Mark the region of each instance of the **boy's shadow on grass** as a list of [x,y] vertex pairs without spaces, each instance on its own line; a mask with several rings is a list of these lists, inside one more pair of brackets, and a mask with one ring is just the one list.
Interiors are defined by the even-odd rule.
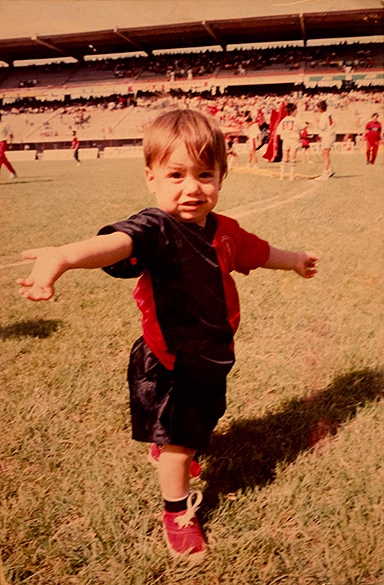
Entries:
[[221,434],[214,434],[211,441],[211,448],[206,459],[207,464],[202,478],[208,481],[204,494],[202,515],[206,516],[211,510],[217,507],[220,496],[224,496],[249,487],[262,486],[274,480],[278,463],[282,462],[287,463],[293,462],[301,452],[315,448],[328,436],[335,435],[342,423],[355,416],[358,409],[370,402],[381,399],[384,395],[384,370],[362,370],[336,378],[330,386],[314,395],[286,402],[279,412],[267,414],[263,418],[241,419],[234,422],[227,431]]
[[31,337],[46,338],[59,329],[63,324],[63,322],[59,320],[51,320],[39,319],[37,320],[19,321],[19,322],[5,326],[0,326],[0,339],[5,340],[10,338]]

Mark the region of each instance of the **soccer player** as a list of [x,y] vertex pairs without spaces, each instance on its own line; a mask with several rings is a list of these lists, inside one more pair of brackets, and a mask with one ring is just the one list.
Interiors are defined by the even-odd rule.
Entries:
[[13,136],[12,132],[8,124],[2,120],[2,115],[0,112],[0,170],[3,163],[12,175],[12,179],[17,178],[17,174],[15,170],[7,158],[5,154],[8,148],[8,143],[12,145]]
[[232,170],[234,166],[238,164],[239,162],[239,157],[237,153],[237,148],[238,138],[236,137],[233,138],[230,136],[227,142],[227,156],[228,170]]
[[148,455],[156,462],[164,504],[163,525],[165,538],[171,555],[197,563],[203,559],[207,546],[195,515],[203,495],[198,491],[190,492],[189,481],[195,452],[207,449],[211,433],[226,407],[226,377],[234,363],[233,339],[239,323],[239,300],[235,283],[230,274],[233,270],[246,274],[259,267],[294,271],[307,280],[316,274],[317,256],[308,252],[292,252],[271,247],[266,241],[242,229],[234,219],[213,212],[227,171],[226,141],[216,123],[199,112],[187,109],[165,112],[151,124],[144,137],[145,172],[148,189],[156,198],[157,206],[142,211],[127,219],[102,228],[97,236],[87,240],[58,247],[41,248],[25,251],[22,257],[36,260],[28,278],[18,280],[23,297],[36,301],[53,297],[55,281],[69,269],[103,268],[109,274],[118,278],[140,277],[133,295],[142,313],[143,336],[136,341],[132,349],[128,371],[133,439],[153,444]]
[[334,122],[331,114],[327,110],[327,105],[326,101],[319,101],[317,108],[320,113],[319,123],[318,124],[320,133],[323,164],[323,173],[315,180],[326,181],[335,174],[330,161],[330,155],[331,149],[336,139],[335,123]]
[[261,145],[262,137],[261,131],[258,124],[249,117],[247,120],[248,126],[246,132],[248,144],[248,167],[258,166],[257,154],[256,153],[257,148]]
[[289,180],[292,181],[295,179],[296,159],[297,150],[299,146],[300,132],[300,124],[297,119],[297,106],[291,102],[286,105],[287,116],[282,119],[277,128],[276,132],[280,137],[282,141],[282,149],[283,151],[280,169],[280,180],[284,180],[286,164],[289,162]]
[[380,122],[378,120],[379,116],[378,113],[374,113],[371,120],[366,124],[364,137],[366,141],[366,154],[367,164],[374,164],[375,162],[381,137],[381,133],[382,129]]
[[310,142],[311,134],[310,136],[308,132],[309,126],[309,121],[305,122],[305,126],[300,131],[300,142],[302,150],[302,162],[312,163],[310,148]]
[[82,163],[81,162],[79,158],[79,147],[80,149],[79,141],[76,134],[76,131],[73,131],[73,136],[72,140],[71,149],[74,150],[74,157],[77,162],[78,165]]

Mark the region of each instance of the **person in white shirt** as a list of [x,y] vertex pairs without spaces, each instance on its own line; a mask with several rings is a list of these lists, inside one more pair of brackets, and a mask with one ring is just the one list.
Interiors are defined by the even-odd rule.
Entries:
[[289,180],[293,181],[295,178],[296,160],[296,156],[299,145],[301,125],[297,119],[297,106],[292,103],[288,103],[286,107],[287,115],[279,124],[276,131],[282,141],[282,160],[280,168],[280,180],[284,180],[286,164],[289,162]]
[[235,137],[229,136],[227,140],[226,139],[227,151],[227,156],[228,170],[232,170],[239,162],[239,157],[237,151],[238,137]]
[[257,123],[258,122],[253,122],[251,116],[246,120],[249,124],[246,131],[248,146],[248,166],[250,167],[254,165],[257,166],[258,162],[256,152],[257,148],[260,146],[262,138],[261,131]]
[[323,173],[316,179],[322,181],[327,180],[335,174],[330,161],[330,155],[331,149],[336,139],[336,127],[331,114],[327,110],[327,103],[324,101],[320,101],[317,106],[317,108],[320,113],[318,124],[319,130],[319,134],[321,138],[321,145],[323,161]]
[[8,148],[8,142],[12,144],[13,135],[11,130],[9,126],[2,119],[2,115],[0,112],[0,171],[3,163],[12,175],[12,178],[17,178],[17,174],[15,170],[7,158],[5,153]]

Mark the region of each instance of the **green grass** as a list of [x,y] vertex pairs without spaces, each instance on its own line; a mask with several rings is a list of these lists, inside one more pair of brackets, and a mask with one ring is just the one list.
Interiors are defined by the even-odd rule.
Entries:
[[[228,379],[228,407],[216,430],[210,451],[203,459],[203,476],[195,485],[205,493],[200,517],[210,550],[204,563],[195,569],[169,560],[162,540],[160,495],[155,474],[146,461],[147,446],[131,441],[126,374],[130,346],[140,334],[140,317],[131,296],[135,282],[114,280],[100,271],[72,271],[57,283],[55,300],[34,304],[19,297],[14,279],[28,274],[30,266],[19,264],[21,249],[60,244],[94,235],[101,226],[124,218],[153,203],[145,188],[141,161],[87,161],[79,168],[71,161],[18,163],[19,180],[10,182],[4,170],[0,175],[3,239],[0,274],[3,301],[1,305],[0,484],[0,544],[4,576],[8,584],[49,585],[223,585],[382,585],[384,581],[384,416],[383,407],[384,317],[382,156],[374,167],[366,167],[363,154],[334,156],[337,177],[323,184],[305,180],[282,183],[269,176],[232,172],[225,181],[217,210],[239,216],[241,225],[279,247],[311,249],[320,255],[319,274],[309,282],[293,274],[259,269],[248,276],[236,275],[242,306],[242,322],[236,338],[237,361]],[[321,163],[298,166],[298,172],[321,171]],[[262,168],[278,169],[263,162]]]

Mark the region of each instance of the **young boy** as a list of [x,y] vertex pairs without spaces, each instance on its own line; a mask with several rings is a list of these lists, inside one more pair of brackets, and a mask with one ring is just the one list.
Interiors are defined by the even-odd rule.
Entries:
[[283,143],[282,148],[283,152],[282,156],[282,160],[280,168],[280,180],[284,180],[286,163],[290,162],[290,169],[289,180],[292,181],[295,179],[296,159],[297,150],[299,146],[300,130],[301,129],[296,117],[297,113],[297,106],[292,103],[288,103],[286,107],[287,115],[279,124],[276,131]]
[[225,410],[226,377],[234,362],[233,338],[239,322],[239,302],[235,284],[229,273],[234,270],[247,274],[258,266],[295,271],[304,278],[312,278],[316,272],[317,257],[311,253],[284,251],[270,247],[267,242],[241,229],[234,219],[213,213],[227,168],[226,149],[223,135],[214,122],[198,112],[187,109],[167,112],[155,120],[144,138],[145,172],[149,191],[156,196],[157,207],[146,209],[124,221],[102,228],[97,236],[88,240],[58,247],[36,249],[23,252],[23,257],[36,260],[29,278],[18,280],[22,297],[37,301],[50,299],[54,293],[54,283],[66,270],[78,268],[102,268],[112,276],[125,278],[141,276],[133,295],[142,313],[143,336],[133,345],[128,372],[133,439],[153,444],[149,453],[157,466],[164,507],[163,525],[166,542],[173,557],[187,557],[191,562],[201,562],[206,550],[206,544],[195,515],[202,498],[201,492],[189,492],[189,477],[195,453],[207,448],[212,431]]

